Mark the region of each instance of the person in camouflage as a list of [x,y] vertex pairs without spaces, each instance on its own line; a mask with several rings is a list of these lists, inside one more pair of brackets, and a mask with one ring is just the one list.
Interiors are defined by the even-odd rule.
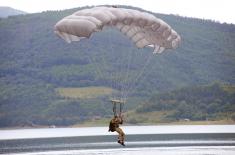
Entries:
[[125,133],[123,131],[119,126],[119,124],[122,124],[123,122],[123,120],[122,116],[118,116],[116,114],[111,120],[109,126],[109,132],[112,131],[110,132],[115,132],[115,131],[119,134],[118,139],[118,143],[122,144],[121,145],[125,146],[124,141],[125,137]]

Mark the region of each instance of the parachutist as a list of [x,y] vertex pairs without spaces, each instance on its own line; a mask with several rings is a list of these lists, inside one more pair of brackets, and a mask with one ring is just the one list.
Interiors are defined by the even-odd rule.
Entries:
[[124,146],[125,146],[124,141],[125,137],[125,133],[123,131],[119,126],[119,124],[122,124],[123,123],[123,119],[121,115],[117,116],[116,114],[111,120],[109,126],[109,133],[110,131],[113,132],[115,131],[119,134],[118,139],[118,143],[119,143]]

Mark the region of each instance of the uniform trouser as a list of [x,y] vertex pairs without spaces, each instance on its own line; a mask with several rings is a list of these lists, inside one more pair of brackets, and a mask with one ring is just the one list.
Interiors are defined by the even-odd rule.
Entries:
[[119,141],[124,142],[125,135],[121,128],[116,128],[116,132],[118,132],[119,136],[118,135],[118,140],[121,140]]

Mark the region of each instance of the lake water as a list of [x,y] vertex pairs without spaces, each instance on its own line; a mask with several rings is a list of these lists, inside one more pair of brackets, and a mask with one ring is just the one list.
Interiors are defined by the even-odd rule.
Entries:
[[123,147],[116,142],[117,134],[108,132],[107,133],[108,127],[95,127],[73,128],[66,128],[22,129],[0,130],[0,154],[21,155],[97,155],[131,155],[129,154],[138,155],[153,155],[157,154],[168,155],[226,155],[235,155],[235,125],[174,125],[170,126],[164,125],[159,126],[126,126],[122,127],[126,134],[126,147]]

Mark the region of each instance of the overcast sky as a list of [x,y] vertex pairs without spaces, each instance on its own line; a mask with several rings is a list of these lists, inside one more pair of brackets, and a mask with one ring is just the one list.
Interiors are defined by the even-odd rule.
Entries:
[[0,0],[0,6],[7,6],[30,13],[40,12],[48,10],[61,10],[79,7],[84,6],[101,5],[108,4],[112,5],[115,4],[127,5],[139,7],[152,12],[170,14],[175,14],[183,16],[201,18],[206,19],[210,19],[221,22],[231,23],[235,24],[235,0]]

